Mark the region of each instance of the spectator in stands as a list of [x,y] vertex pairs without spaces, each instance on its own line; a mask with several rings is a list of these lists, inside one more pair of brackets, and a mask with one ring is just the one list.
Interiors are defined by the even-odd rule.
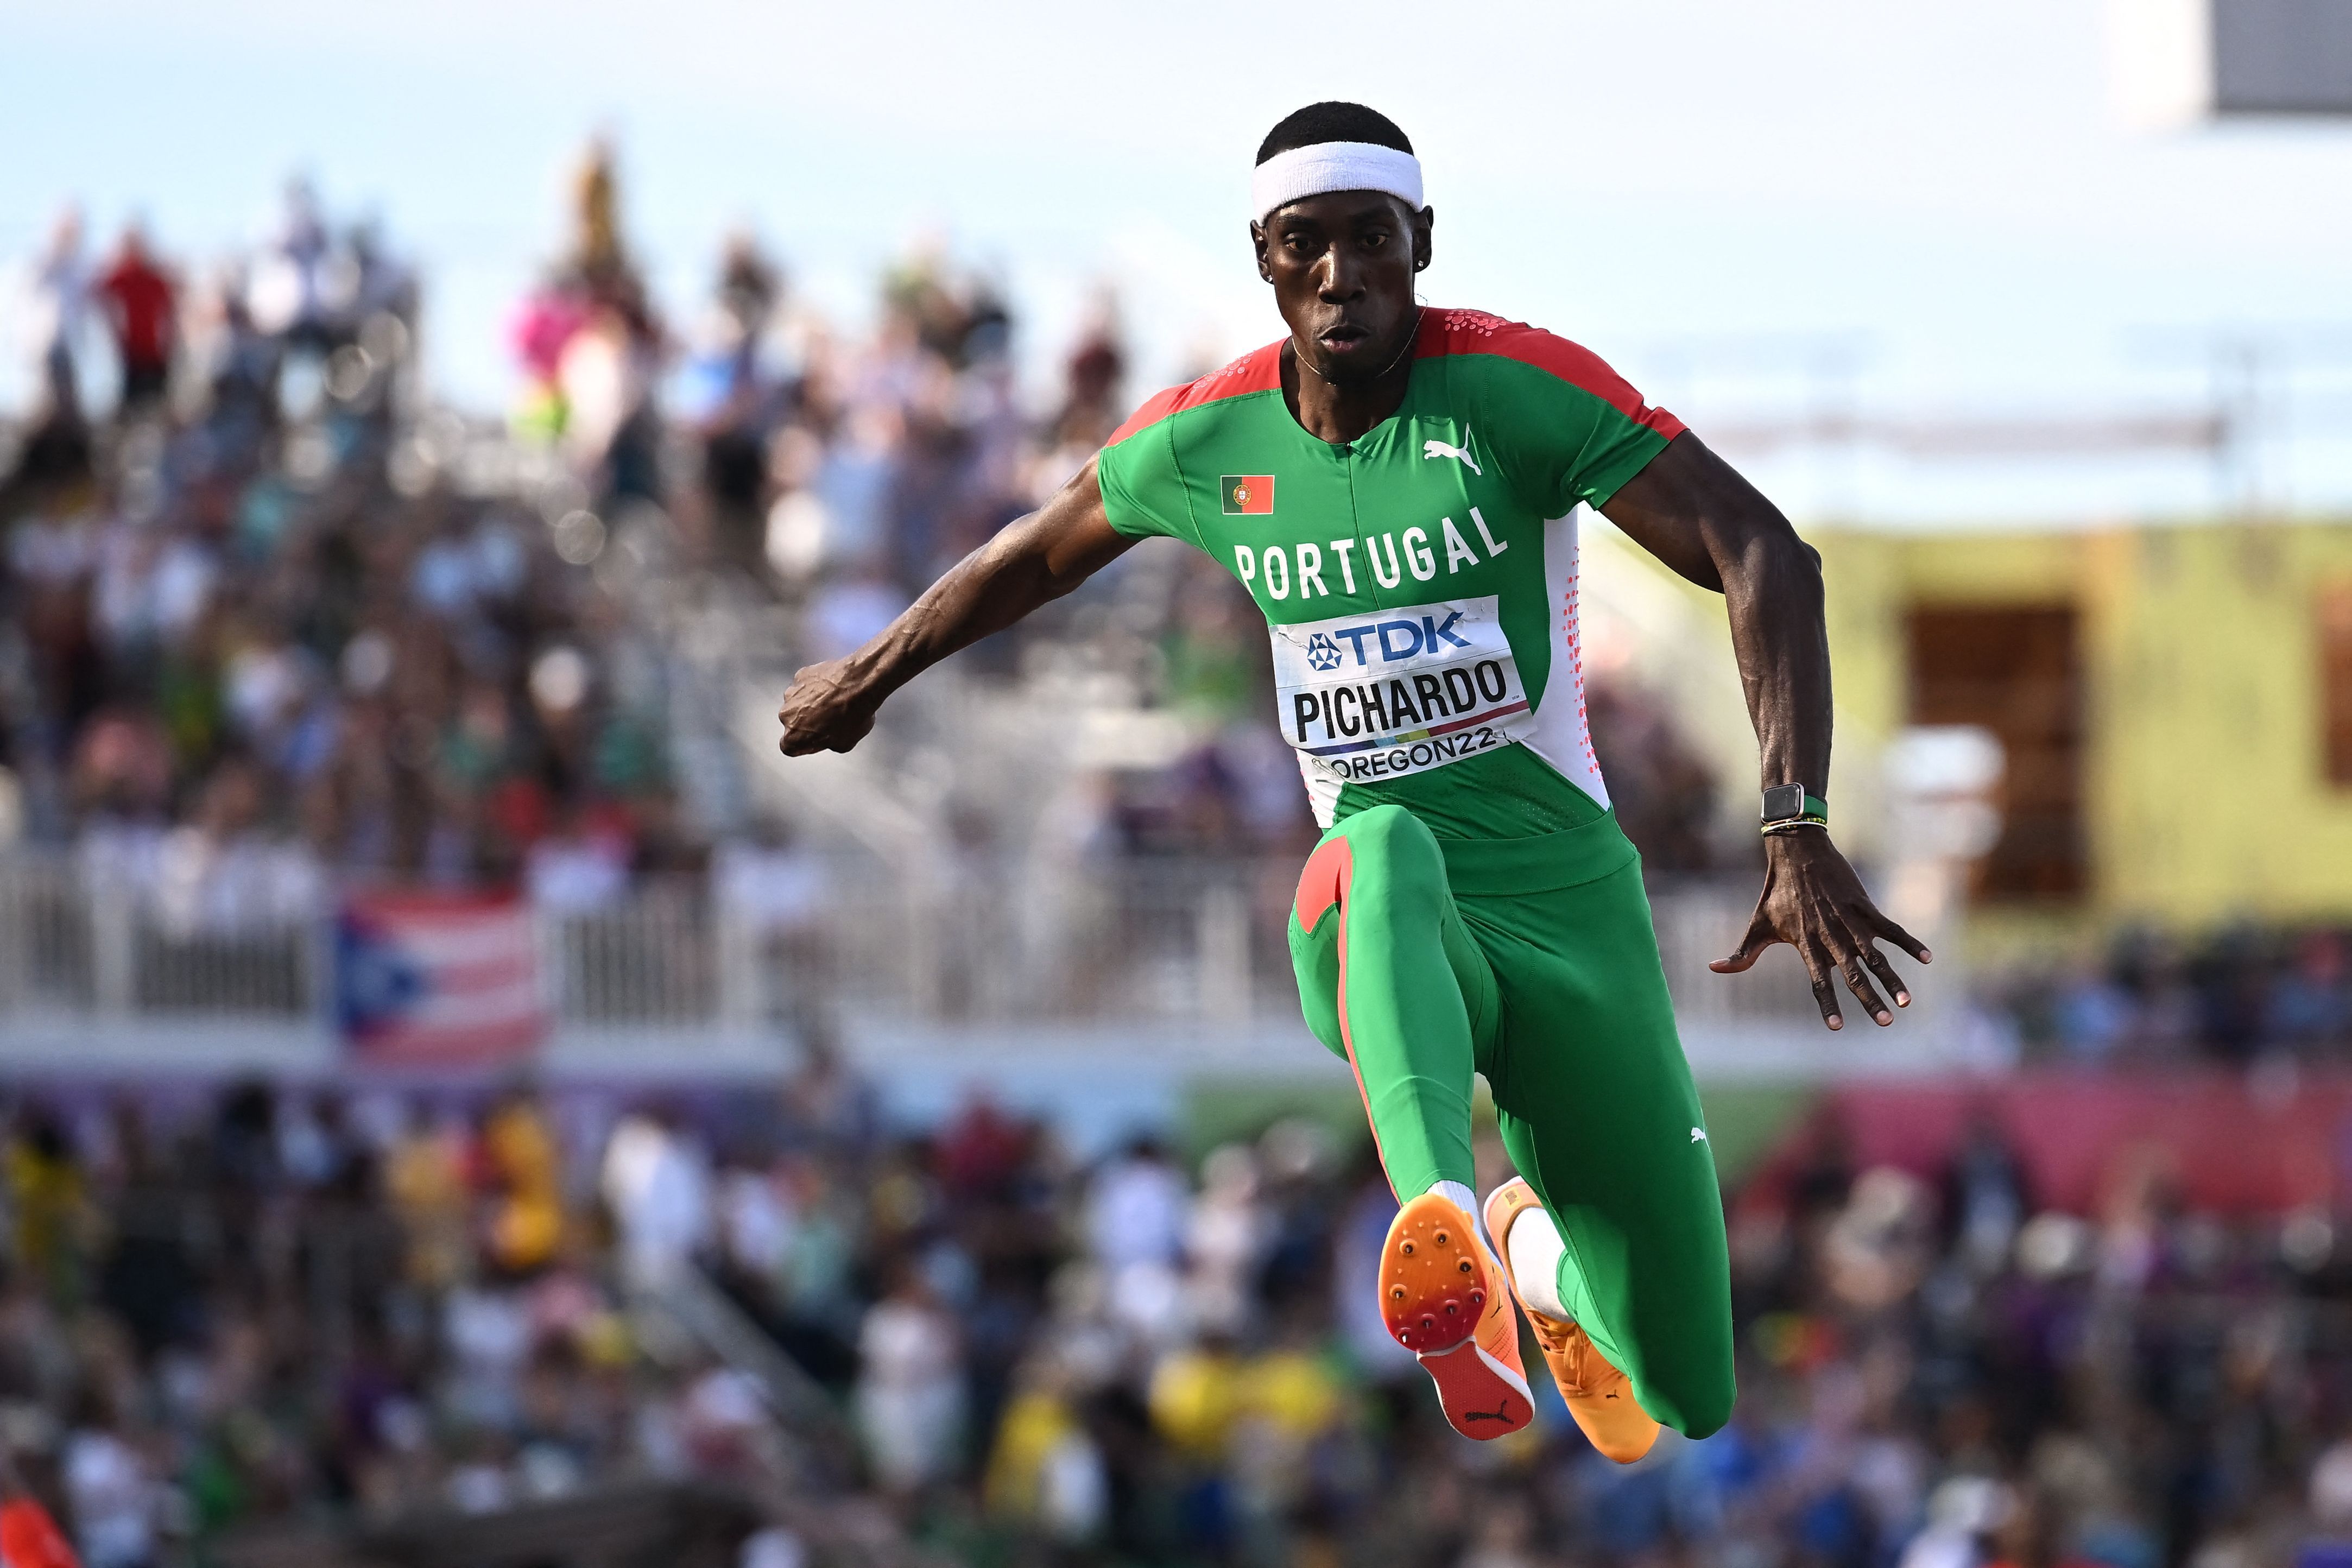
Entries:
[[243,757],[232,756],[222,762],[204,784],[191,821],[167,834],[157,848],[151,903],[159,929],[175,937],[226,936],[285,929],[315,918],[322,911],[323,889],[315,863],[293,844],[263,831],[266,801],[259,770]]
[[2099,1066],[2107,1060],[2132,1033],[2136,1019],[2133,999],[2097,964],[2078,964],[2059,980],[2053,1000],[2053,1024],[2058,1047],[2065,1058],[2085,1066]]
[[35,1106],[22,1115],[5,1152],[5,1184],[13,1229],[11,1256],[25,1282],[63,1305],[80,1299],[95,1219],[80,1163],[64,1125],[49,1108]]
[[541,290],[526,302],[516,337],[526,364],[541,378],[533,395],[544,433],[559,438],[590,480],[593,498],[605,504],[634,500],[658,500],[663,489],[658,470],[658,425],[653,398],[664,337],[645,284],[622,237],[616,166],[613,149],[602,142],[593,143],[575,177],[570,247]]
[[1156,1139],[1144,1134],[1130,1141],[1120,1156],[1104,1165],[1095,1177],[1087,1211],[1087,1232],[1091,1256],[1114,1272],[1137,1265],[1171,1268],[1181,1259],[1187,1204],[1183,1183]]
[[658,1286],[695,1259],[715,1237],[715,1218],[708,1159],[696,1136],[673,1114],[627,1116],[615,1127],[604,1155],[601,1183],[603,1194],[619,1226],[624,1267],[631,1281]]
[[2293,942],[2293,957],[2269,987],[2265,1006],[2265,1036],[2276,1045],[2315,1057],[2338,1057],[2352,1041],[2352,962],[2347,962],[2346,936],[2334,930],[2307,931]]
[[68,206],[55,220],[47,247],[35,265],[32,333],[45,397],[44,420],[68,428],[79,424],[85,412],[77,358],[89,305],[90,279],[83,251],[83,224],[79,207]]
[[115,340],[120,367],[121,412],[126,417],[144,414],[161,402],[166,389],[174,341],[176,296],[173,281],[149,254],[144,228],[136,221],[125,226],[115,258],[96,288]]
[[321,356],[335,344],[338,333],[329,296],[331,282],[327,272],[331,246],[316,192],[308,178],[297,176],[285,184],[277,229],[257,258],[246,289],[246,305],[257,330],[290,348]]
[[701,479],[719,560],[748,565],[757,559],[768,487],[770,443],[784,412],[791,387],[768,361],[769,335],[783,300],[782,278],[750,234],[739,231],[729,237],[722,256],[714,301],[697,326],[680,376],[676,413],[697,432],[702,447]]
[[1184,1320],[1181,1277],[1188,1203],[1183,1182],[1155,1139],[1142,1135],[1130,1142],[1121,1156],[1105,1165],[1096,1175],[1088,1199],[1085,1229],[1091,1255],[1105,1270],[1111,1319],[1151,1344],[1164,1344],[1181,1331]]
[[872,1157],[882,1132],[881,1110],[874,1086],[844,1060],[837,1037],[837,1023],[829,1014],[815,1010],[800,1019],[801,1062],[783,1085],[780,1099],[780,1135],[788,1152],[815,1155],[839,1169],[858,1170]]
[[63,1486],[77,1524],[76,1543],[83,1568],[152,1568],[157,1562],[158,1525],[164,1500],[145,1455],[125,1435],[105,1395],[95,1391],[85,1399],[84,1417],[64,1444]]
[[1185,1250],[1188,1260],[1187,1318],[1204,1331],[1238,1336],[1252,1328],[1260,1271],[1274,1239],[1275,1221],[1261,1201],[1257,1163],[1254,1152],[1243,1144],[1227,1144],[1213,1152],[1202,1163],[1201,1191],[1192,1200],[1186,1221]]
[[556,1261],[567,1239],[567,1223],[559,1149],[535,1096],[519,1089],[507,1095],[486,1120],[482,1142],[488,1180],[496,1195],[488,1218],[487,1256],[502,1272],[514,1277],[530,1277]]
[[861,1369],[856,1401],[858,1421],[877,1479],[892,1492],[905,1495],[948,1479],[958,1466],[965,1436],[961,1351],[956,1320],[940,1310],[918,1259],[901,1258],[894,1268],[895,1283],[887,1294],[867,1311],[859,1342]]

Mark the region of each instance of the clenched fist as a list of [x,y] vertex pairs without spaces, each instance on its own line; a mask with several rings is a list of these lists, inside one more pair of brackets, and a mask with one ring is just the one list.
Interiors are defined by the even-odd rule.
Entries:
[[797,671],[778,714],[783,730],[779,747],[786,756],[802,756],[825,751],[847,752],[871,731],[882,696],[853,667],[855,656],[805,667]]

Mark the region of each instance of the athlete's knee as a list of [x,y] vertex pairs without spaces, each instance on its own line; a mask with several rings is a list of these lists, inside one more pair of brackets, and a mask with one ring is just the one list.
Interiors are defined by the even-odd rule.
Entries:
[[1718,1394],[1709,1396],[1685,1415],[1685,1425],[1680,1428],[1686,1436],[1695,1440],[1707,1438],[1728,1424],[1735,1401],[1734,1392],[1727,1388]]
[[1383,877],[1394,885],[1408,887],[1423,884],[1442,888],[1445,882],[1444,859],[1436,839],[1426,825],[1404,807],[1383,804],[1349,817],[1339,829],[1366,863],[1377,863]]
[[1729,1367],[1720,1369],[1698,1368],[1646,1379],[1642,1393],[1654,1418],[1694,1439],[1706,1438],[1722,1428],[1729,1420],[1736,1396],[1736,1382]]

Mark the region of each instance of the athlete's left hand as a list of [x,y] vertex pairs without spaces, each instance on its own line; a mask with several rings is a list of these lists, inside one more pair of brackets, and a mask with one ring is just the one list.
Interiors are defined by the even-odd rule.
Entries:
[[1929,950],[1875,908],[1853,869],[1823,830],[1803,829],[1767,836],[1767,879],[1745,938],[1735,954],[1708,964],[1716,973],[1745,973],[1769,946],[1784,941],[1796,948],[1806,967],[1826,1026],[1835,1031],[1843,1026],[1832,973],[1838,974],[1879,1026],[1891,1025],[1894,1016],[1870,982],[1874,974],[1899,1006],[1908,1006],[1911,995],[1874,943],[1881,939],[1893,942],[1924,965],[1931,962]]

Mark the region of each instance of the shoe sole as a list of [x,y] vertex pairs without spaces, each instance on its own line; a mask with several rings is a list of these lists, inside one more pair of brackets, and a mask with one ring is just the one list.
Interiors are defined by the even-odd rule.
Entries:
[[1407,1204],[1393,1222],[1382,1250],[1380,1282],[1383,1322],[1393,1339],[1416,1354],[1436,1385],[1448,1423],[1467,1438],[1488,1440],[1518,1431],[1533,1417],[1533,1398],[1524,1379],[1475,1342],[1491,1291],[1508,1287],[1490,1279],[1465,1215],[1449,1202],[1430,1194]]

